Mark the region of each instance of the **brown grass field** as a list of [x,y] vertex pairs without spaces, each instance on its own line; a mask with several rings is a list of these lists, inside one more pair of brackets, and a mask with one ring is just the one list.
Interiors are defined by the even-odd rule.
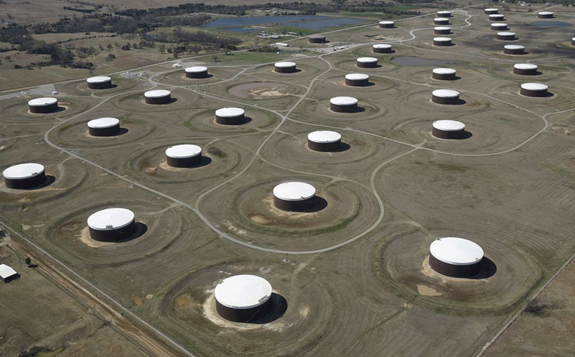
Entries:
[[[211,55],[164,62],[165,58],[147,58],[160,63],[141,70],[142,76],[113,74],[114,89],[88,90],[83,73],[75,80],[54,84],[61,110],[52,114],[30,114],[26,101],[41,96],[35,92],[0,95],[0,169],[22,162],[40,162],[55,181],[35,190],[12,190],[0,180],[0,223],[12,230],[11,237],[0,240],[0,263],[13,265],[23,277],[0,287],[0,321],[9,321],[7,328],[0,329],[0,355],[14,356],[37,345],[55,356],[125,356],[154,355],[128,337],[129,331],[113,322],[104,326],[101,316],[64,287],[25,266],[10,246],[23,235],[101,290],[100,298],[117,301],[128,318],[131,312],[168,337],[177,356],[468,356],[567,356],[572,352],[573,263],[549,281],[575,253],[575,191],[574,50],[564,29],[532,26],[536,16],[528,12],[505,12],[507,22],[529,53],[521,56],[502,55],[503,42],[496,40],[482,9],[456,10],[452,22],[454,47],[432,47],[432,15],[396,21],[396,29],[378,29],[374,24],[327,33],[328,45],[313,45],[300,38],[289,44],[303,52],[273,54],[233,53],[213,62]],[[279,312],[258,324],[230,323],[216,313],[213,291],[220,279],[237,274],[255,274],[268,279],[273,287]],[[428,264],[429,243],[444,236],[464,237],[481,244],[486,257],[482,274],[472,279],[447,278],[433,271]],[[125,207],[135,212],[141,235],[123,242],[102,245],[88,238],[86,219],[92,212],[109,207]],[[291,179],[313,184],[322,203],[313,213],[280,212],[273,204],[272,187]],[[199,167],[178,169],[167,166],[164,150],[183,142],[202,146],[204,159]],[[307,146],[307,133],[317,130],[335,130],[342,134],[343,150],[330,153],[312,152]],[[430,135],[433,121],[443,119],[464,121],[468,135],[464,140],[443,140]],[[119,117],[123,132],[111,138],[91,137],[85,122],[100,117]],[[244,107],[248,120],[244,125],[224,126],[215,123],[215,110],[225,107]],[[359,99],[359,111],[343,114],[329,110],[329,98],[348,95]],[[458,89],[461,100],[456,106],[431,103],[432,89]],[[521,82],[546,83],[552,96],[530,99],[519,94]],[[165,105],[144,104],[143,93],[151,88],[171,90],[173,101]],[[172,63],[207,65],[211,78],[186,79],[183,68],[172,68]],[[355,72],[370,74],[369,87],[346,87],[343,75]],[[528,77],[512,74],[513,64],[527,61],[539,65],[540,74]],[[433,67],[455,67],[458,78],[454,81],[431,80]],[[272,63],[285,59],[297,62],[298,73],[275,74]],[[356,57],[378,57],[378,68],[356,68]],[[556,5],[554,21],[575,25],[572,15]],[[394,54],[372,54],[373,43],[392,43]],[[413,59],[427,61],[413,67]]]

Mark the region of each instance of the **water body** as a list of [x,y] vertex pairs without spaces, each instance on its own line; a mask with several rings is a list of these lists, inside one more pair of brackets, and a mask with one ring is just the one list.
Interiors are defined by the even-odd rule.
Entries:
[[245,33],[261,30],[250,26],[276,24],[304,29],[319,30],[332,27],[364,22],[364,20],[359,19],[332,17],[328,16],[308,15],[300,15],[296,16],[275,16],[253,17],[240,17],[220,18],[201,26],[206,29],[215,28],[233,32]]
[[320,30],[337,26],[356,24],[356,23],[363,22],[363,20],[348,18],[329,18],[331,19],[316,20],[312,21],[298,22],[291,22],[283,24],[286,26],[295,27],[313,30]]
[[557,28],[564,27],[569,27],[573,26],[571,23],[559,21],[535,21],[537,22],[533,22],[529,25],[531,25],[539,27]]
[[446,60],[432,59],[424,59],[416,57],[396,57],[391,60],[393,63],[404,66],[426,67],[441,66],[453,64],[457,64],[468,63],[463,61]]

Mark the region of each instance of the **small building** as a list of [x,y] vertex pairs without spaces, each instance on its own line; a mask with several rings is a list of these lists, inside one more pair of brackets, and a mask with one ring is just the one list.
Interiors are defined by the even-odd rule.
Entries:
[[87,84],[89,89],[104,89],[111,88],[112,86],[112,81],[110,77],[106,76],[95,76],[97,77],[92,77],[87,79]]
[[380,21],[379,24],[379,28],[394,28],[395,26],[395,25],[394,21]]
[[240,125],[245,123],[245,110],[240,108],[232,107],[226,107],[228,108],[223,108],[216,110],[215,115],[216,119],[216,123],[223,125]]
[[171,102],[171,92],[168,90],[151,90],[144,93],[145,101],[147,104],[158,105],[167,104]]
[[388,44],[374,44],[372,47],[372,52],[377,53],[392,53],[392,45]]
[[315,151],[326,152],[333,152],[339,150],[341,146],[341,134],[334,131],[329,131],[322,130],[318,131],[315,131],[308,134],[308,148]]
[[258,276],[250,275],[237,275],[222,280],[216,287],[214,293],[216,304],[216,310],[221,317],[230,321],[242,323],[248,323],[259,320],[269,314],[272,309],[272,285],[266,280]]
[[460,96],[459,92],[458,92],[454,90],[442,89],[438,89],[440,90],[434,90],[432,93],[432,102],[439,104],[457,104],[459,101],[459,96]]
[[14,269],[9,266],[4,264],[0,264],[0,279],[5,283],[7,283],[20,277],[20,276]]
[[505,45],[504,48],[504,54],[515,55],[521,55],[525,54],[525,46],[521,45]]
[[278,62],[274,64],[274,71],[278,73],[292,73],[296,72],[296,64],[297,63],[285,61],[287,62]]
[[433,122],[432,127],[432,136],[443,139],[460,139],[464,138],[465,134],[465,124],[461,122],[452,120],[439,120]]
[[433,39],[433,45],[436,46],[453,46],[452,39],[448,37],[436,37],[434,38]]
[[15,165],[9,167],[3,171],[3,176],[5,181],[6,187],[13,189],[30,189],[45,183],[47,178],[45,174],[44,166],[36,163],[25,163],[21,164]]
[[117,118],[105,117],[107,118],[102,118],[90,120],[87,124],[88,126],[90,136],[103,137],[107,137],[117,135],[120,131],[120,122]]
[[525,96],[532,97],[544,97],[548,96],[548,86],[544,84],[538,83],[525,83],[520,85],[520,94]]
[[186,144],[181,145],[176,145],[168,148],[165,152],[167,163],[169,166],[179,168],[188,168],[196,166],[200,164],[202,160],[202,148],[196,145]]
[[456,78],[456,71],[455,69],[447,68],[434,68],[432,72],[432,78],[438,80],[455,80]]
[[449,27],[443,27],[439,26],[441,27],[434,27],[434,34],[439,35],[444,35],[451,34],[451,28]]
[[345,75],[345,84],[349,86],[365,86],[369,85],[369,75],[365,74],[357,73],[351,73],[353,74],[349,74]]
[[444,275],[457,278],[470,278],[480,273],[482,267],[482,263],[484,255],[483,249],[477,244],[469,240],[455,237],[440,238],[431,243],[430,247],[429,262],[430,267],[435,271]]
[[538,66],[534,64],[526,63],[522,63],[520,64],[515,64],[513,69],[513,73],[515,74],[522,75],[534,75],[538,74]]
[[285,182],[274,187],[273,191],[275,207],[281,210],[295,212],[304,212],[314,208],[316,190],[312,185],[302,182]]
[[109,208],[93,213],[87,220],[90,236],[94,240],[106,242],[114,242],[126,239],[134,234],[136,230],[135,215],[131,210],[123,208]]
[[185,69],[185,74],[187,78],[196,79],[200,79],[208,77],[208,68],[204,66],[193,66]]
[[358,107],[358,101],[356,98],[345,96],[341,96],[339,97],[335,97],[330,99],[330,110],[334,112],[341,113],[352,113],[357,111]]
[[32,113],[42,113],[40,114],[48,113],[52,113],[58,111],[58,102],[56,98],[39,98],[28,101],[29,111]]

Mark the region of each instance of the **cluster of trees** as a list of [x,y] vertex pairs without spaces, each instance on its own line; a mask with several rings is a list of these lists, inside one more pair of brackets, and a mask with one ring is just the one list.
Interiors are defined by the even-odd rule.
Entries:
[[233,50],[237,49],[236,46],[240,44],[241,40],[238,38],[230,36],[215,36],[205,31],[198,31],[192,32],[183,30],[178,26],[171,34],[149,35],[143,37],[143,41],[149,41],[153,40],[161,43],[158,47],[163,54],[166,50],[165,43],[175,44],[168,48],[167,47],[167,52],[176,54],[185,52],[190,53],[198,53],[201,51],[213,51],[222,49]]
[[[202,3],[189,3],[176,6],[171,6],[144,10],[140,9],[129,9],[116,12],[117,15],[135,18],[144,18],[148,16],[163,17],[187,15],[195,13],[211,13],[242,16],[246,15],[246,11],[263,8],[270,9],[275,8],[283,15],[302,14],[314,14],[318,12],[331,12],[333,13],[341,11],[362,12],[383,12],[386,7],[390,7],[395,5],[395,3],[375,0],[367,0],[356,2],[348,2],[345,0],[333,0],[329,3],[325,4],[295,2],[267,3],[263,5],[209,5]],[[435,0],[397,0],[402,3],[423,2],[432,2]]]

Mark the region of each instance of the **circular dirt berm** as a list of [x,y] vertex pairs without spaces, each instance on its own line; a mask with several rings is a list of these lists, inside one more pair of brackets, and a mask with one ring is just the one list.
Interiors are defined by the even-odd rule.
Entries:
[[[296,271],[297,266],[267,261],[251,261],[237,261],[231,264],[222,264],[206,267],[191,273],[173,284],[159,302],[157,312],[162,322],[171,325],[178,333],[187,334],[199,353],[208,356],[223,355],[244,356],[265,355],[280,350],[284,353],[292,355],[302,355],[321,340],[317,338],[325,333],[334,316],[329,290],[318,280],[313,278],[313,274],[309,267]],[[269,313],[247,323],[230,321],[222,317],[218,312],[216,298],[222,285],[239,276],[256,276],[266,281],[263,297],[271,293],[267,301],[269,305]],[[234,304],[243,296],[244,291],[241,287],[230,292],[230,297],[234,299]],[[217,336],[218,344],[211,343],[212,336]],[[254,290],[245,291],[251,295]],[[190,336],[189,331],[195,331]],[[249,352],[245,349],[249,345]]]
[[537,265],[517,250],[496,239],[484,238],[477,242],[484,254],[478,266],[477,274],[470,277],[460,278],[447,276],[432,269],[429,258],[430,246],[434,240],[419,232],[404,232],[397,233],[379,244],[378,264],[377,277],[388,289],[414,301],[423,307],[438,308],[472,314],[498,314],[506,311],[510,305],[519,301],[537,280],[541,272]]

